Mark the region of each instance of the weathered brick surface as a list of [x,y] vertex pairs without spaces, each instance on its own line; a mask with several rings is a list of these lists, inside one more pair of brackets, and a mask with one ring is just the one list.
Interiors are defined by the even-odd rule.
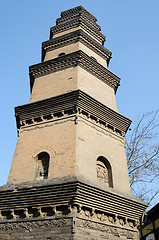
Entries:
[[65,34],[67,34],[71,32],[73,32],[81,28],[79,27],[75,27],[77,28],[71,28],[73,29],[66,30],[63,32],[57,33],[53,35],[53,39],[54,38],[61,36]]
[[79,89],[85,92],[100,102],[112,109],[116,111],[117,111],[115,96],[114,90],[109,86],[85,70],[80,67],[78,67],[78,89]]
[[112,133],[108,131],[103,130],[98,126],[94,125],[90,123],[86,120],[79,119],[79,123],[77,127],[77,146],[76,144],[77,158],[76,163],[77,169],[77,174],[81,175],[91,181],[98,182],[99,184],[103,184],[97,179],[96,169],[97,159],[99,156],[103,156],[109,161],[112,168],[113,184],[113,188],[122,192],[126,193],[130,193],[130,190],[128,174],[126,158],[125,153],[124,142],[123,138],[116,136]]
[[117,111],[115,96],[114,90],[109,86],[88,72],[79,66],[77,67],[67,69],[57,72],[36,78],[34,84],[30,100],[30,103],[51,97],[66,93],[67,92],[79,89],[85,92],[91,96],[105,105],[116,111]]
[[32,127],[22,131],[18,140],[16,151],[13,160],[11,170],[9,175],[8,182],[20,182],[31,181],[35,179],[36,167],[36,157],[40,152],[45,151],[50,154],[49,178],[55,178],[78,174],[89,180],[97,182],[96,165],[96,161],[99,156],[103,156],[108,159],[112,168],[113,183],[113,187],[119,191],[129,193],[130,191],[127,167],[124,144],[124,140],[123,138],[101,128],[100,127],[80,118],[77,125],[74,121],[74,117],[72,120],[63,119],[53,123],[41,124],[37,127]]
[[87,47],[83,44],[79,42],[76,43],[72,44],[53,50],[48,52],[47,51],[44,61],[45,61],[58,57],[59,54],[62,53],[68,54],[76,51],[81,50],[87,54],[89,56],[91,56],[95,58],[99,63],[105,67],[107,67],[106,60],[104,59],[93,51]]
[[[72,229],[72,226],[61,227],[59,226],[51,227],[47,227],[47,224],[40,228],[37,222],[37,226],[34,230],[30,227],[29,226],[27,230],[23,224],[24,223],[20,223],[18,224],[22,226],[21,229],[17,229],[15,228],[14,230],[10,229],[4,231],[8,233],[7,234],[2,232],[1,230],[0,236],[0,240],[31,240],[29,239],[36,240],[73,240],[73,237],[71,229]],[[16,223],[12,225],[16,227]]]
[[37,78],[35,80],[31,95],[30,102],[38,101],[44,99],[54,96],[56,96],[73,90],[77,89],[77,73],[78,75],[77,67],[73,68],[66,69],[58,72],[57,72],[47,75]]
[[19,137],[15,153],[13,159],[11,168],[8,180],[8,183],[15,183],[20,182],[31,181],[35,179],[36,167],[36,157],[40,152],[47,151],[50,155],[50,162],[48,178],[54,178],[68,176],[75,174],[75,163],[76,153],[75,149],[76,143],[76,126],[74,123],[73,119],[71,120],[61,120],[60,122],[56,122],[48,124],[42,124],[37,127],[31,129],[23,130]]
[[[121,239],[123,240],[130,239],[137,240],[138,238],[137,230],[135,229],[132,230],[128,228],[126,229],[119,228],[118,223],[116,226],[112,224],[105,224],[101,223],[97,220],[93,221],[90,217],[88,220],[77,218],[71,218],[69,219],[59,219],[49,220],[25,222],[6,223],[4,229],[2,225],[2,229],[0,235],[0,240],[21,240],[23,239],[30,240],[28,239],[43,240],[98,240],[106,239],[113,240],[117,240]],[[3,233],[5,228],[5,231],[8,233]]]

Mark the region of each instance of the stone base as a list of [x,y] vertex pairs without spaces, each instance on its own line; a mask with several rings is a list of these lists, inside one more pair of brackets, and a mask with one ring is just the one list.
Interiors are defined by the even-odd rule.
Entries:
[[13,186],[5,186],[0,188],[0,240],[20,240],[24,239],[59,240],[99,240],[108,239],[112,240],[123,239],[131,239],[138,240],[138,232],[137,227],[139,223],[139,219],[146,206],[132,196],[127,197],[116,193],[108,188],[104,190],[94,185],[94,186],[87,183],[76,178],[71,178],[69,179],[64,179],[38,183],[33,185],[29,183]]
[[0,240],[20,240],[24,239],[53,240],[98,240],[109,239],[114,240],[123,239],[129,239],[138,240],[138,233],[137,228],[132,227],[128,226],[123,228],[118,221],[114,224],[110,224],[106,223],[108,219],[98,220],[94,217],[86,218],[77,217],[77,215],[73,214],[75,216],[63,216],[63,218],[59,217],[41,219],[22,221],[8,222],[4,222],[0,224],[1,231],[0,232]]

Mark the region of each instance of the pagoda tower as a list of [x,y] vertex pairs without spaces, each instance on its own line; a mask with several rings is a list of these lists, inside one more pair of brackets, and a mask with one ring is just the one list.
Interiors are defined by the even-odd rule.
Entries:
[[100,31],[100,26],[96,23],[97,19],[84,8],[80,6],[61,13],[61,17],[56,20],[56,25],[50,29],[50,39],[42,44],[42,62],[29,67],[31,96],[29,103],[15,108],[15,112],[18,134],[18,140],[9,175],[7,184],[0,188],[0,239],[17,240],[27,239],[54,240],[73,240],[138,239],[137,227],[142,213],[146,206],[132,195],[130,189],[125,149],[124,137],[132,121],[117,112],[115,96],[121,79],[107,69],[111,58],[111,52],[104,47],[105,36]]

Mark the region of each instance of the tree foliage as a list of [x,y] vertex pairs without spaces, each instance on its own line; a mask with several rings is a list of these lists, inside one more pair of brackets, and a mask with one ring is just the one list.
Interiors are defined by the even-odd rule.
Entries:
[[149,205],[151,204],[152,200],[156,197],[159,192],[159,133],[159,123],[158,119],[159,111],[158,109],[157,111],[149,112],[142,115],[134,124],[132,128],[131,132],[128,133],[128,137],[126,139],[126,151],[130,184],[133,194],[140,199]]

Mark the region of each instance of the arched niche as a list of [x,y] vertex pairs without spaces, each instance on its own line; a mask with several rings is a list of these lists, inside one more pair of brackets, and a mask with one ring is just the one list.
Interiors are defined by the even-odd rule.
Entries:
[[66,55],[65,52],[61,52],[61,54],[60,52],[58,56],[61,57]]
[[49,169],[50,155],[46,152],[41,152],[37,155],[36,160],[36,177],[35,175],[36,180],[45,179],[49,178],[48,177]]
[[112,171],[111,166],[109,162],[105,157],[101,156],[100,155],[97,159],[96,165],[97,173],[97,178],[98,180],[103,182],[104,183],[109,187],[113,187],[112,175]]

